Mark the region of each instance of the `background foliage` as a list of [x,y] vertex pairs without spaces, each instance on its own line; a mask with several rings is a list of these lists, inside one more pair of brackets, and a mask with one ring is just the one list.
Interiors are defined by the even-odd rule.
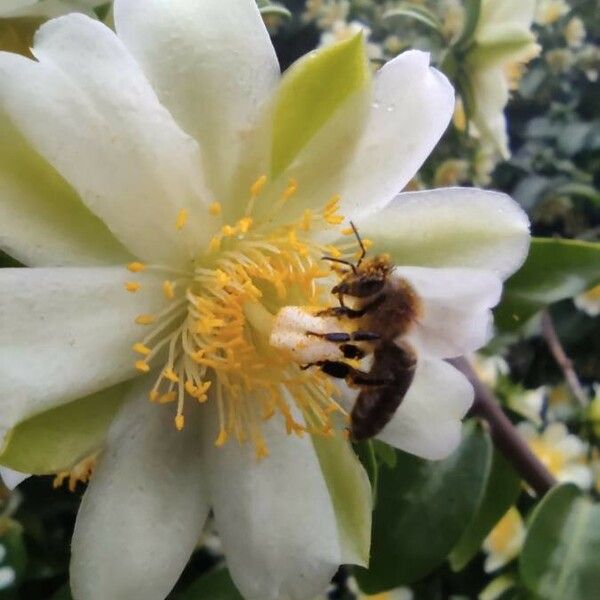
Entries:
[[[482,355],[472,359],[481,378],[492,387],[512,421],[520,425],[533,450],[560,481],[567,481],[540,499],[523,484],[507,460],[495,450],[486,427],[473,420],[466,426],[464,442],[448,460],[431,464],[375,442],[356,448],[370,475],[376,500],[370,570],[341,568],[329,597],[348,600],[393,589],[396,598],[443,599],[447,598],[591,600],[598,597],[600,577],[600,319],[600,236],[600,17],[597,0],[540,0],[534,30],[542,50],[521,74],[506,111],[512,156],[503,160],[457,119],[411,186],[415,189],[454,185],[480,185],[509,192],[530,215],[535,240],[526,266],[509,281],[497,316],[498,334]],[[433,59],[453,78],[469,117],[472,110],[468,77],[447,65],[448,49],[464,43],[464,30],[477,15],[478,0],[406,1],[345,0],[292,0],[276,3],[259,1],[284,68],[313,48],[363,29],[374,68],[411,46],[431,51]],[[12,493],[1,489],[0,542],[0,598],[68,600],[69,542],[82,489],[53,488],[51,478],[31,478]],[[231,600],[240,598],[222,564],[219,543],[209,527],[172,597],[179,600]],[[41,1],[37,10],[18,16],[0,14],[0,48],[27,54],[35,28],[45,19],[50,0]],[[543,310],[570,362],[560,365],[541,318]],[[110,24],[110,4],[86,2],[85,9]],[[493,553],[506,553],[506,563],[493,570],[489,565]],[[10,258],[0,254],[0,267],[16,266]],[[563,452],[565,446],[578,449],[570,459]],[[513,520],[501,519],[510,509]]]

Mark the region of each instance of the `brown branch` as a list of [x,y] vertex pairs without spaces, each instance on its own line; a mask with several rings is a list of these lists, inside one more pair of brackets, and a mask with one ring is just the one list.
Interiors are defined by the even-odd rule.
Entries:
[[475,400],[470,414],[485,420],[489,426],[492,439],[496,447],[512,465],[526,483],[530,485],[539,495],[543,495],[557,483],[554,477],[532,452],[515,427],[505,414],[489,389],[478,377],[468,361],[464,357],[449,361],[467,377],[475,389]]
[[585,407],[588,403],[588,399],[575,371],[572,362],[567,355],[561,343],[550,315],[548,311],[544,310],[541,315],[541,322],[542,334],[554,358],[562,371],[566,381],[573,395],[577,400],[580,406]]

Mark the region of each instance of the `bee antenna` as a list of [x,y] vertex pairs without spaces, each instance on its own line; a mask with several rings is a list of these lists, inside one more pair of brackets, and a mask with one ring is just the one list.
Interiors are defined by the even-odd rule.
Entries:
[[363,260],[366,255],[366,249],[356,227],[352,221],[349,222],[361,249],[361,254],[356,265],[356,268],[360,267]]
[[322,260],[326,260],[332,262],[340,263],[350,267],[355,275],[356,273],[357,275],[357,267],[352,263],[348,261],[327,256],[325,256],[321,257]]

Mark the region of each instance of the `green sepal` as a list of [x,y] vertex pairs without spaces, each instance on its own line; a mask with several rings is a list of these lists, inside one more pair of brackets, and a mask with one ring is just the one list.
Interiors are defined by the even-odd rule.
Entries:
[[97,451],[102,445],[111,422],[124,401],[128,384],[120,384],[83,398],[44,412],[26,419],[10,430],[5,439],[0,455],[0,464],[20,472],[39,475],[52,474],[70,469],[83,459]]
[[370,81],[370,69],[365,50],[362,33],[351,38],[312,52],[299,60],[284,74],[273,107],[273,131],[271,169],[271,179],[278,177],[294,159],[302,148],[306,145],[348,99],[368,85]]
[[332,437],[312,436],[312,440],[334,509],[342,553],[342,562],[360,565],[368,565],[371,533],[372,493],[368,476],[349,443],[339,434]]

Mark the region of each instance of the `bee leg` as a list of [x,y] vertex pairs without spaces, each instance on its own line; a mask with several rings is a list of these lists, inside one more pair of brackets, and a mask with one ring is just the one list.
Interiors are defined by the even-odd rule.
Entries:
[[361,342],[376,341],[380,339],[380,335],[375,333],[363,331],[357,331],[352,333],[342,332],[333,332],[324,334],[308,331],[307,331],[305,335],[317,337],[335,343],[343,343],[352,341],[357,342]]

